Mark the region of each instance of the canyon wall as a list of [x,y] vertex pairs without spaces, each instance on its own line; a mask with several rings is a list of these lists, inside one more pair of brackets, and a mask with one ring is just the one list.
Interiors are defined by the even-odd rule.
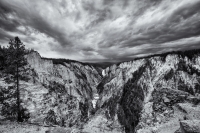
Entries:
[[[20,80],[20,96],[22,101],[21,106],[27,109],[30,114],[30,121],[42,123],[49,114],[49,112],[54,111],[57,123],[54,122],[53,124],[60,124],[57,122],[62,122],[62,118],[65,122],[65,125],[69,126],[73,126],[78,124],[82,121],[86,121],[94,109],[92,103],[92,102],[96,93],[96,87],[102,78],[97,69],[91,65],[82,63],[75,61],[55,59],[49,59],[43,58],[36,52],[32,52],[25,56],[27,57],[28,64],[27,68],[30,68],[27,74],[28,78],[26,81]],[[7,84],[2,77],[0,81],[2,87],[8,89],[13,84]],[[10,103],[12,101],[7,101]]]
[[[103,115],[105,115],[108,120],[118,121],[124,129],[123,131],[127,133],[133,133],[135,132],[140,133],[165,132],[169,133],[174,132],[179,129],[179,121],[189,115],[181,110],[183,104],[190,106],[194,104],[198,104],[197,101],[199,101],[200,85],[200,56],[198,53],[191,56],[175,53],[173,54],[168,54],[156,56],[149,57],[145,58],[113,65],[109,67],[104,70],[104,77],[101,83],[97,87],[100,97],[99,101],[97,102],[97,106],[101,111]],[[199,119],[199,117],[191,117],[187,119]],[[175,126],[169,126],[170,124]]]

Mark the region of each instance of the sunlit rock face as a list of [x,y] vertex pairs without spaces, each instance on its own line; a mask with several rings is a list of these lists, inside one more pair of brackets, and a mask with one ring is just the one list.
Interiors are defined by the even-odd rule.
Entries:
[[105,73],[101,83],[97,87],[99,94],[100,98],[97,103],[97,107],[103,109],[108,119],[115,119],[117,115],[117,120],[123,126],[126,133],[131,133],[135,132],[140,133],[160,132],[173,133],[180,127],[179,123],[179,119],[183,119],[185,115],[188,115],[189,113],[181,111],[181,109],[177,107],[177,103],[185,103],[189,106],[195,104],[199,104],[194,102],[192,96],[198,101],[200,90],[200,56],[197,54],[193,54],[192,57],[178,54],[164,54],[166,55],[154,56],[123,63],[106,68],[104,72]]
[[[85,92],[82,92],[82,93],[85,97],[89,97],[92,95],[84,95],[87,93],[84,91],[92,91],[90,90],[95,91],[96,89],[97,84],[100,82],[101,78],[96,69],[92,66],[84,65],[78,62],[69,62],[71,61],[59,63],[54,64],[52,60],[50,59],[45,59],[41,58],[39,54],[36,52],[31,52],[27,57],[28,63],[30,64],[31,68],[33,68],[36,73],[38,77],[36,80],[40,80],[38,81],[45,84],[49,84],[49,81],[55,81],[60,83],[65,84],[65,86],[69,88],[70,86],[74,88],[73,90],[72,88],[72,95],[76,95],[77,96],[79,95],[77,91],[77,90],[81,90]],[[84,85],[85,87],[82,86]]]
[[[29,82],[21,82],[23,88],[21,97],[23,100],[23,105],[30,110],[31,116],[33,116],[35,121],[41,121],[47,114],[49,110],[53,110],[57,116],[61,117],[65,117],[70,114],[77,122],[79,118],[90,116],[90,112],[93,108],[92,101],[94,99],[93,95],[96,94],[96,87],[101,80],[101,76],[94,67],[90,65],[86,65],[75,61],[69,61],[69,60],[61,62],[55,62],[58,60],[52,59],[47,59],[41,58],[38,52],[31,52],[27,57],[28,65],[31,69],[29,74],[30,78]],[[71,114],[68,111],[72,109],[73,110]],[[70,104],[73,107],[69,107]]]

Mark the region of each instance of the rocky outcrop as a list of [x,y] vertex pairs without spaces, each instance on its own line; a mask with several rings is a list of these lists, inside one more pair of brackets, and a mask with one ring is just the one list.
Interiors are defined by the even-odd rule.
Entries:
[[[123,63],[109,67],[104,70],[104,77],[101,83],[97,87],[100,97],[97,106],[105,111],[105,115],[107,116],[107,119],[113,119],[117,116],[119,123],[125,128],[125,132],[130,133],[137,132],[137,133],[160,132],[175,132],[179,127],[179,119],[184,119],[185,113],[181,109],[177,107],[177,103],[187,103],[190,105],[196,104],[197,107],[199,102],[198,101],[200,80],[200,63],[199,65],[200,57],[198,54],[195,54],[188,56],[182,53],[164,54],[165,55],[154,56]],[[169,124],[174,124],[171,130],[168,128]],[[192,101],[192,97],[194,97]]]
[[199,133],[200,131],[200,120],[185,120],[180,122],[181,132],[184,133]]

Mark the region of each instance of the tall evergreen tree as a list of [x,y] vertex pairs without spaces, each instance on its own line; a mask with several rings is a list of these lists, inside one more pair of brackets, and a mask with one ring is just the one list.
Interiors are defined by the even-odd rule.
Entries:
[[25,57],[26,53],[25,45],[24,45],[18,37],[14,37],[16,38],[10,40],[9,45],[6,52],[5,59],[5,67],[4,72],[5,72],[9,75],[11,82],[12,82],[16,83],[14,85],[16,88],[16,96],[17,114],[17,120],[18,122],[22,122],[23,120],[22,116],[23,114],[22,109],[20,105],[21,100],[20,99],[20,87],[19,80],[22,79],[26,79],[26,73],[28,69],[26,66],[27,65],[27,61]]

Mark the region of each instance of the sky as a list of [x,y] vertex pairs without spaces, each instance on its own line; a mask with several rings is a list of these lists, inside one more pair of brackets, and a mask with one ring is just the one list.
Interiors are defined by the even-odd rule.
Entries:
[[53,58],[63,58],[76,60],[86,62],[115,62],[131,60],[137,57],[141,57],[153,54],[162,53],[170,51],[194,49],[200,48],[200,0],[0,0],[0,45],[4,46],[8,45],[9,40],[17,36],[21,39],[21,41],[25,44],[26,48],[33,49],[39,52],[42,57]]

